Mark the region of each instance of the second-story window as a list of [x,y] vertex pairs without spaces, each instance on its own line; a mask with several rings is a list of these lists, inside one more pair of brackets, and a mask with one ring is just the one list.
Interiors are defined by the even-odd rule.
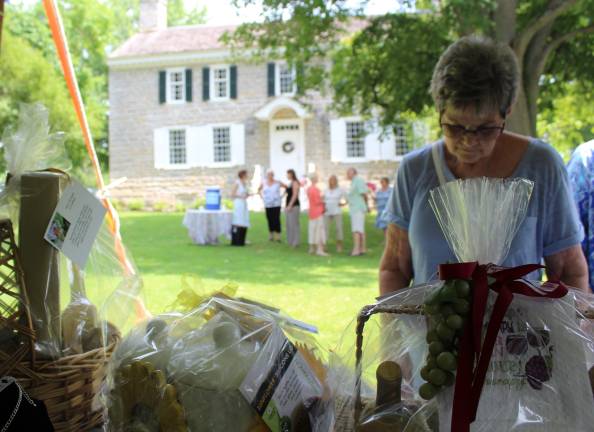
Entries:
[[294,95],[296,92],[295,69],[284,63],[278,63],[277,68],[276,87],[278,95]]
[[180,103],[185,101],[185,96],[184,92],[185,88],[185,74],[183,69],[175,69],[173,70],[169,70],[167,75],[168,81],[167,90],[168,96],[167,98],[169,103]]
[[295,84],[294,69],[289,67],[286,65],[282,65],[279,69],[279,88],[281,94],[291,94],[295,93]]
[[217,67],[212,67],[212,96],[213,100],[219,100],[228,99],[230,96],[229,92],[230,88],[229,66],[221,66]]

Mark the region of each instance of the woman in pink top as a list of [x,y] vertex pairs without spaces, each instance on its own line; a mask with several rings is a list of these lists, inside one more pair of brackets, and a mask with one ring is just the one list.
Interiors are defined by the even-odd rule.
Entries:
[[310,255],[314,253],[320,256],[328,256],[324,250],[326,239],[324,224],[324,205],[321,192],[317,186],[318,178],[316,174],[311,174],[310,179],[311,185],[307,190],[307,195],[309,202],[309,225],[308,225],[309,251]]

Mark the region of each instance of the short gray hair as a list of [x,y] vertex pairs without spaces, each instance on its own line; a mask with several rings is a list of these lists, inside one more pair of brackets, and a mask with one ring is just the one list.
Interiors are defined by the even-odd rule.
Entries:
[[498,111],[503,117],[515,101],[517,95],[520,76],[516,56],[509,46],[495,42],[485,37],[477,36],[465,36],[449,46],[441,56],[434,70],[430,90],[437,109],[442,114],[448,105],[458,109],[463,109],[474,106],[478,112]]

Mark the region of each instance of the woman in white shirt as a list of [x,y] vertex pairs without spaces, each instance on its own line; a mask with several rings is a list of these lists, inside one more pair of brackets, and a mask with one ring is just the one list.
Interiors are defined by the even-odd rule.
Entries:
[[345,192],[338,185],[338,181],[336,175],[331,175],[328,184],[328,189],[324,192],[325,214],[324,214],[326,233],[326,238],[329,238],[330,224],[334,221],[336,233],[336,248],[337,252],[342,252],[343,248],[343,236],[342,213],[341,207],[345,205]]
[[233,201],[232,232],[232,245],[237,246],[244,246],[248,228],[250,227],[249,216],[249,212],[247,204],[247,199],[249,195],[248,187],[247,174],[247,170],[241,170],[238,174],[238,178],[233,187],[231,194]]
[[265,209],[269,232],[269,241],[281,242],[281,202],[282,201],[281,188],[286,186],[279,181],[275,180],[273,171],[270,168],[266,173],[266,178],[260,187],[258,191],[264,202]]

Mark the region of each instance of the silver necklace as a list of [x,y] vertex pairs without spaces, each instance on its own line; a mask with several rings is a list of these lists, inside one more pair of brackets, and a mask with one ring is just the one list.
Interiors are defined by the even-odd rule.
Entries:
[[0,392],[9,385],[13,383],[17,386],[19,393],[18,397],[17,402],[9,418],[5,424],[0,432],[6,432],[17,414],[19,409],[22,402],[23,396],[33,407],[37,406],[33,400],[29,396],[21,387],[15,379],[14,377],[6,376],[0,380]]

